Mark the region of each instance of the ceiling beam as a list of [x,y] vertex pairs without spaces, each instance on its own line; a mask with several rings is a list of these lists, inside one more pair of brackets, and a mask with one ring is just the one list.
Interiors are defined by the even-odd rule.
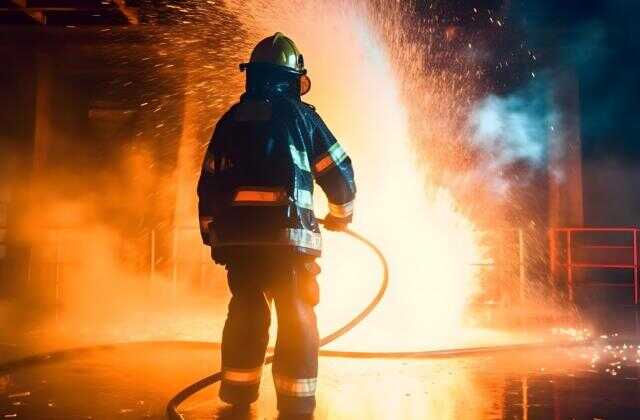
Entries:
[[113,0],[113,2],[121,12],[127,19],[131,25],[135,25],[139,24],[139,19],[138,14],[136,10],[126,5],[126,0]]
[[43,11],[37,10],[31,10],[27,8],[27,0],[11,0],[12,3],[16,5],[19,9],[27,15],[33,20],[39,24],[46,25],[46,15]]
[[[40,24],[46,24],[46,16],[47,12],[100,12],[105,10],[104,8],[88,7],[31,7],[28,6],[28,0],[10,0],[17,8],[0,7],[0,12],[14,12],[19,11],[24,13]],[[128,7],[125,0],[112,0],[113,5],[115,5],[117,9],[127,20],[129,24],[134,25],[139,24],[139,18],[137,8]]]
[[[82,12],[103,11],[104,9],[97,8],[93,7],[88,8],[66,7],[24,7],[14,8],[0,7],[0,12],[13,12],[17,11],[36,12]],[[9,0],[18,6],[20,0]]]

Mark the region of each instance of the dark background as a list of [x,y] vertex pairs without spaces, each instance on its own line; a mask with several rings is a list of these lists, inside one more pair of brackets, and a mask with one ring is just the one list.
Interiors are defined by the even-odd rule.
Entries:
[[[477,1],[439,1],[421,3],[425,13],[437,12],[452,20],[467,16],[473,8],[492,10],[496,14],[505,18],[511,31],[521,32],[510,38],[510,42],[519,38],[539,56],[537,71],[544,71],[545,66],[568,69],[577,79],[580,111],[580,127],[582,146],[584,221],[585,226],[626,226],[638,224],[640,211],[640,138],[640,121],[637,114],[640,109],[640,73],[638,69],[640,58],[640,2],[628,0],[565,0],[559,1],[481,0]],[[506,91],[517,88],[517,79],[506,84]],[[509,78],[508,73],[496,77]]]
[[579,78],[582,118],[583,155],[587,159],[600,159],[604,157],[614,157],[621,160],[634,161],[640,156],[640,149],[637,138],[640,127],[638,118],[640,79],[638,68],[640,48],[640,38],[638,2],[621,0],[598,1],[592,0],[565,0],[560,2],[541,1],[529,2],[522,1],[513,3],[512,15],[530,36],[530,41],[547,49],[555,44],[551,52],[561,61],[574,67]]
[[640,125],[638,118],[640,85],[638,66],[640,47],[638,19],[638,2],[626,0],[597,1],[593,0],[565,0],[561,1],[519,1],[512,4],[511,15],[526,32],[530,41],[553,55],[555,60],[574,69],[579,85],[583,163],[583,186],[585,218],[585,225],[637,225],[640,211],[640,172],[638,162],[640,147],[638,136]]

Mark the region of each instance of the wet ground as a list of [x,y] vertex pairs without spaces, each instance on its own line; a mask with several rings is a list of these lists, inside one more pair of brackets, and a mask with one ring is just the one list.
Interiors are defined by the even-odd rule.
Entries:
[[[596,346],[503,354],[483,357],[433,360],[364,360],[323,358],[320,365],[319,400],[316,419],[635,419],[640,417],[640,344],[605,338]],[[219,365],[219,352],[212,348],[183,348],[172,346],[156,345],[99,351],[41,365],[23,368],[0,376],[0,419],[162,419],[167,399],[183,387],[215,370]],[[186,401],[181,409],[187,419],[233,418],[218,400],[214,386]],[[273,420],[276,416],[274,390],[270,377],[270,368],[264,372],[261,398],[248,418]],[[3,346],[4,355],[20,353],[20,349]]]

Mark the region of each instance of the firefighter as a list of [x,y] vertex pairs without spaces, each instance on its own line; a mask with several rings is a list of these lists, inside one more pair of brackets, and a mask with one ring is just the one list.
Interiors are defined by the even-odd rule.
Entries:
[[319,340],[314,306],[319,302],[319,288],[315,278],[321,270],[314,260],[321,255],[321,234],[314,214],[313,193],[315,181],[328,197],[330,211],[325,226],[331,230],[343,230],[351,222],[356,189],[351,160],[312,106],[301,101],[301,96],[309,91],[310,83],[302,56],[293,41],[280,32],[257,43],[248,63],[240,64],[241,71],[246,71],[246,92],[218,121],[205,157],[198,186],[200,224],[203,241],[210,246],[213,260],[226,267],[229,287],[232,294],[222,338],[222,380],[219,398],[239,409],[246,409],[257,399],[270,322],[270,299],[274,300],[279,322],[272,372],[276,391],[278,410],[283,418],[311,418],[315,405]]

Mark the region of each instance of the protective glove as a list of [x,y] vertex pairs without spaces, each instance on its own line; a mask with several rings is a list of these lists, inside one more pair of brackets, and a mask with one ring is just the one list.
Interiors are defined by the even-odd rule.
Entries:
[[324,225],[327,230],[334,231],[343,231],[347,229],[351,219],[338,218],[334,216],[329,213],[325,218],[325,222]]

